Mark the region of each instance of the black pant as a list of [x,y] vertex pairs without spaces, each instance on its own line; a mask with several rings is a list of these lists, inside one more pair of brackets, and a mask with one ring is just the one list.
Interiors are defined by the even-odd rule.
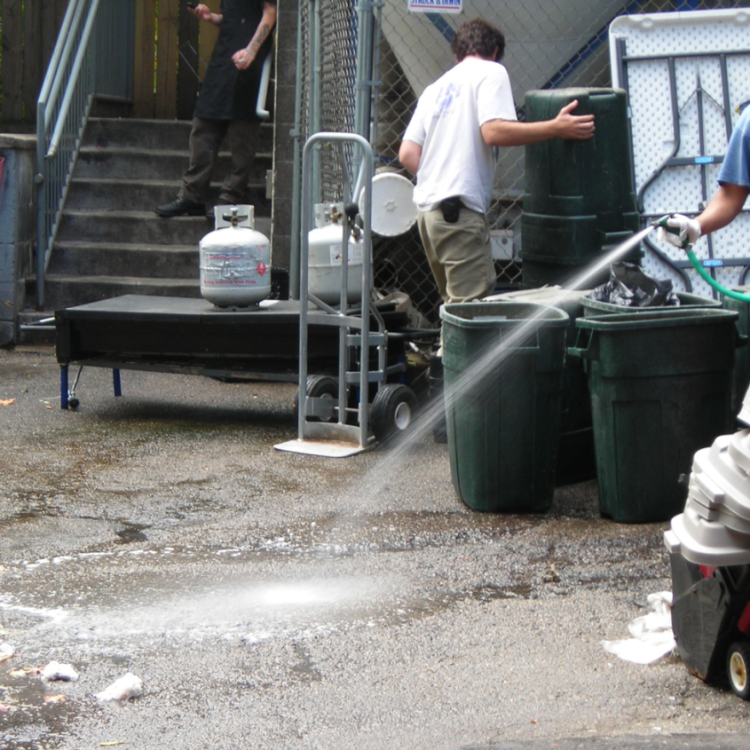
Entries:
[[208,202],[210,185],[222,141],[227,137],[232,159],[232,170],[222,184],[220,198],[230,203],[244,203],[246,199],[246,191],[256,152],[260,122],[254,121],[232,120],[214,120],[194,118],[190,138],[190,164],[183,176],[183,187],[179,196],[201,203]]

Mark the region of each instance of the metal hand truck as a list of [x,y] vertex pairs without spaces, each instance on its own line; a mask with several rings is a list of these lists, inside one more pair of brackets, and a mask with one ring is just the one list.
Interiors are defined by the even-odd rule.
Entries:
[[[298,394],[298,438],[275,446],[278,450],[333,457],[344,457],[363,451],[377,440],[383,440],[408,428],[416,412],[417,400],[412,389],[401,383],[387,383],[389,377],[406,371],[405,362],[388,365],[388,337],[383,318],[373,302],[371,219],[373,164],[372,150],[367,140],[356,134],[322,132],[311,136],[304,146],[302,164],[300,263],[299,389]],[[309,239],[313,214],[313,149],[324,142],[335,146],[343,181],[344,211],[341,239],[341,282],[338,308],[326,303],[309,290]],[[338,327],[339,335],[337,379],[310,375],[308,369],[308,332],[311,324]],[[349,251],[350,237],[361,232],[364,239],[361,278],[361,304],[353,306],[348,300]],[[348,143],[361,156],[357,180],[351,185],[344,146]],[[377,387],[372,404],[369,400],[371,389]]]

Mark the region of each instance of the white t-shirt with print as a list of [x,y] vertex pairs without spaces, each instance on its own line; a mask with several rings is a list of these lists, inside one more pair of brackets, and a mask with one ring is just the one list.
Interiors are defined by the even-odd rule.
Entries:
[[403,138],[422,146],[422,151],[413,198],[420,211],[433,210],[445,198],[460,196],[467,207],[483,213],[487,212],[491,200],[495,166],[494,150],[483,141],[480,129],[484,123],[498,119],[517,120],[509,77],[504,65],[474,57],[466,58],[425,89]]

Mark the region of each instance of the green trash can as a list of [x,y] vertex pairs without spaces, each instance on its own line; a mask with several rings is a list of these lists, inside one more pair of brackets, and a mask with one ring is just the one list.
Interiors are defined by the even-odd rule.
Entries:
[[[595,479],[596,472],[592,422],[588,380],[581,358],[567,357],[564,365],[561,406],[561,420],[556,473],[556,485],[561,486]],[[570,316],[565,338],[567,346],[575,346],[577,334],[576,319],[584,314],[583,300],[591,290],[568,290],[558,286],[508,292],[486,298],[486,301],[513,301],[549,305],[563,310]]]
[[678,483],[680,475],[690,473],[694,452],[711,444],[717,436],[732,431],[731,384],[737,341],[735,326],[738,313],[719,309],[676,309],[582,318],[576,321],[581,339],[588,335],[587,347],[569,349],[570,354],[584,357],[588,366],[601,514],[619,522],[632,523],[666,521],[683,511],[687,490]]
[[716,308],[722,307],[721,301],[695,294],[684,292],[675,292],[681,304],[676,306],[631,307],[595,300],[585,297],[581,300],[584,310],[584,317],[592,317],[613,314],[621,314],[651,312],[677,309]]
[[565,341],[569,318],[563,310],[543,305],[514,302],[473,302],[444,305],[441,309],[443,332],[443,363],[447,434],[453,485],[462,501],[474,510],[490,512],[544,512],[550,508],[554,494],[556,461],[559,441],[562,376],[566,353]]
[[[746,346],[737,350],[732,389],[732,412],[735,416],[740,413],[745,394],[750,384],[750,347]],[[723,307],[728,310],[732,310],[738,313],[737,328],[740,335],[747,337],[750,333],[750,303],[724,296],[722,300]],[[750,286],[737,286],[730,290],[744,294],[750,294]]]
[[[627,95],[624,89],[598,88],[557,88],[527,91],[526,96],[526,122],[545,121],[555,117],[563,106],[578,100],[574,115],[594,114],[597,130],[592,138],[581,140],[553,138],[525,146],[525,188],[521,221],[522,247],[522,285],[528,288],[557,284],[566,285],[610,249],[626,241],[640,229],[640,217],[633,188]],[[635,263],[639,262],[642,252],[635,246],[626,258]],[[607,269],[603,270],[591,283],[595,286],[606,280]]]

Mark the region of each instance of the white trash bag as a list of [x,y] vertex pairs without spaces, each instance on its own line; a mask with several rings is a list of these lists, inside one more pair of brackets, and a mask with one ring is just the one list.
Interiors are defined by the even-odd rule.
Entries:
[[627,626],[632,638],[612,641],[601,641],[604,649],[624,660],[640,664],[650,664],[676,651],[676,642],[673,634],[671,618],[672,592],[664,591],[647,596],[647,601],[651,608],[651,612],[635,619]]

